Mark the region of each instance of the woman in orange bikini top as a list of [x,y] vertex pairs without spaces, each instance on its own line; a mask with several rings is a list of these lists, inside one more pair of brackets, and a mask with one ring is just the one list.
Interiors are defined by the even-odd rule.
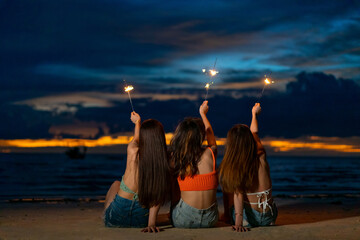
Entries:
[[[216,199],[216,192],[218,184],[218,180],[216,170],[216,158],[217,150],[215,137],[210,123],[206,115],[208,111],[207,101],[204,101],[199,110],[202,119],[196,118],[187,118],[180,123],[177,128],[171,141],[172,154],[171,158],[174,166],[174,174],[177,181],[181,197],[172,211],[172,220],[175,227],[190,228],[212,227],[217,223],[218,217],[218,213]],[[205,136],[207,137],[208,147],[204,149],[202,146]]]
[[201,191],[212,190],[217,189],[218,183],[218,179],[216,169],[216,161],[213,150],[209,147],[208,148],[208,149],[211,153],[213,161],[213,171],[209,173],[200,174],[196,174],[191,177],[192,176],[187,176],[182,180],[180,176],[178,176],[177,180],[179,185],[180,191]]

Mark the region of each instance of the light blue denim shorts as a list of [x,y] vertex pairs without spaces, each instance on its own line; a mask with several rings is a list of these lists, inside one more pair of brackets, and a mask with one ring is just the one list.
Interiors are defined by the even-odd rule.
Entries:
[[[274,201],[271,205],[272,211],[268,210],[268,211],[263,213],[259,212],[254,209],[248,204],[244,203],[243,216],[244,223],[243,227],[250,227],[267,226],[274,225],[278,214],[278,210]],[[234,225],[235,219],[235,214],[234,207],[233,205],[230,209],[233,223]]]
[[216,202],[213,205],[206,209],[199,209],[192,207],[186,204],[181,198],[179,202],[172,211],[172,221],[174,226],[178,228],[205,228],[214,227],[218,220],[218,206]]
[[137,200],[131,200],[121,197],[117,193],[115,198],[108,208],[104,211],[104,220],[105,226],[110,227],[145,227],[148,225],[148,221],[149,209],[143,208]]

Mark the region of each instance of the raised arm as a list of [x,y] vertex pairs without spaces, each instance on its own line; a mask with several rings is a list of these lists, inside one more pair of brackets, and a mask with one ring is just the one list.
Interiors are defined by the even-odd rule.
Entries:
[[260,103],[257,103],[253,106],[252,111],[252,119],[250,127],[251,132],[253,133],[257,133],[258,131],[258,123],[257,116],[260,114],[261,110]]
[[208,105],[208,101],[204,101],[199,110],[200,114],[200,115],[205,126],[205,130],[207,139],[208,145],[213,151],[215,155],[217,151],[217,148],[215,136],[211,125],[206,115],[209,109]]
[[149,213],[148,227],[147,227],[143,229],[142,228],[142,232],[150,232],[148,233],[155,232],[160,232],[160,230],[157,226],[156,228],[156,220],[160,207],[160,205],[158,205],[150,208]]
[[131,115],[131,120],[135,125],[134,132],[134,136],[133,141],[136,141],[134,142],[139,143],[139,137],[141,121],[140,115],[135,112],[132,112]]
[[251,132],[252,132],[257,145],[257,152],[258,156],[265,154],[265,150],[260,140],[258,133],[258,123],[257,116],[260,114],[261,110],[260,103],[256,103],[252,109],[252,119],[250,127]]
[[243,227],[243,214],[244,198],[243,193],[235,192],[234,195],[234,201],[235,219],[235,225],[231,226],[234,231],[241,232],[245,232],[249,230],[248,228]]

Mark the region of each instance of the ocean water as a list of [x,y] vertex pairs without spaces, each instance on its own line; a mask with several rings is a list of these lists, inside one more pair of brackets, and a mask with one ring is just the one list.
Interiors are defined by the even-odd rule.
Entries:
[[[0,200],[42,198],[47,199],[51,198],[72,199],[89,198],[99,199],[104,198],[108,189],[114,180],[121,178],[126,166],[126,155],[88,154],[85,159],[70,159],[64,154],[24,154],[13,153],[9,154],[0,154]],[[273,185],[273,195],[278,197],[295,196],[355,196],[360,194],[360,158],[334,157],[268,157]],[[218,155],[217,164],[219,165],[223,157]],[[222,194],[219,188],[218,195]]]

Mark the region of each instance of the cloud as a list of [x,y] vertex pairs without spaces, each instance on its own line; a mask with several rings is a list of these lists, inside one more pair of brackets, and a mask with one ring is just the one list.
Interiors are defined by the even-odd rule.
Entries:
[[283,65],[307,71],[323,71],[328,72],[337,69],[337,77],[360,78],[359,72],[347,71],[347,69],[360,68],[359,59],[360,61],[359,55],[360,51],[359,47],[360,41],[358,37],[360,33],[359,19],[353,17],[357,12],[353,12],[348,15],[340,18],[330,18],[328,22],[313,28],[292,40],[293,47],[270,57],[269,62],[276,62]]
[[15,102],[15,104],[20,105],[26,105],[31,107],[35,110],[42,111],[47,111],[51,112],[55,114],[60,114],[66,112],[73,113],[77,112],[79,108],[98,108],[111,107],[112,103],[105,99],[98,98],[92,94],[88,94],[74,93],[76,94],[58,95],[48,96],[44,97],[31,99]]
[[291,137],[295,137],[300,135],[337,136],[345,137],[352,136],[360,136],[360,129],[355,127],[356,124],[360,119],[359,105],[360,101],[360,86],[351,80],[337,79],[333,76],[322,73],[308,73],[302,72],[296,76],[296,81],[290,82],[287,86],[287,92],[283,95],[281,94],[275,97],[268,97],[263,99],[264,110],[267,107],[271,113],[271,117],[264,122],[264,128],[268,129],[266,134],[273,135]]
[[[151,81],[158,78],[175,79],[179,69],[205,63],[205,59],[199,64],[198,59],[209,54],[216,55],[220,59],[227,55],[242,56],[257,70],[264,71],[269,68],[279,70],[294,67],[292,73],[303,70],[322,71],[324,69],[305,69],[312,67],[322,67],[327,61],[337,65],[345,64],[344,69],[355,67],[356,59],[346,58],[358,55],[358,19],[356,15],[360,4],[337,1],[304,1],[300,4],[286,1],[261,2],[243,1],[210,1],[205,4],[201,2],[184,2],[178,3],[162,1],[158,2],[126,1],[50,1],[37,0],[31,2],[6,1],[0,8],[1,18],[5,20],[0,22],[0,53],[3,57],[0,61],[0,88],[44,89],[50,91],[68,91],[73,86],[88,88],[104,87],[104,81],[108,81],[134,77],[136,81]],[[339,71],[337,77],[352,77],[351,70],[344,76]],[[229,68],[237,64],[235,57],[225,68]],[[178,61],[186,62],[184,66],[177,66]]]

